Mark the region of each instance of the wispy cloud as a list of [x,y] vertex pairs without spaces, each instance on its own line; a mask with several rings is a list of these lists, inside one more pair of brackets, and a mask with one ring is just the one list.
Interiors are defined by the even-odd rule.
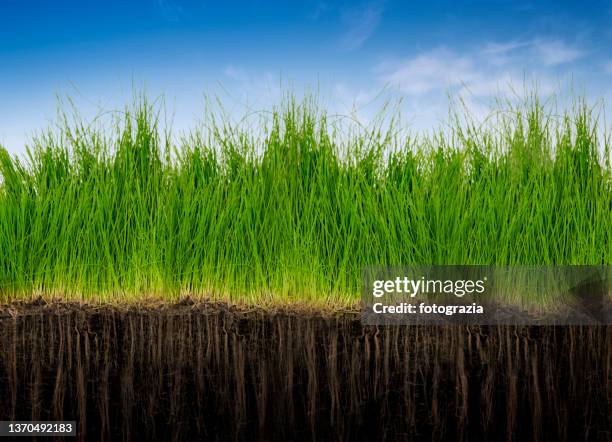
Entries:
[[[534,37],[530,39],[516,39],[504,41],[491,41],[468,47],[435,46],[402,58],[395,55],[380,60],[373,70],[379,86],[385,85],[406,96],[406,115],[410,116],[412,128],[427,130],[435,126],[436,122],[445,121],[449,106],[448,97],[454,102],[457,98],[470,109],[470,114],[483,123],[489,115],[496,98],[515,100],[524,98],[524,93],[536,91],[542,99],[564,93],[565,84],[573,84],[575,68],[580,60],[594,58],[592,50],[575,42]],[[604,58],[599,70],[612,75],[612,58]]]
[[349,51],[354,50],[362,46],[374,33],[381,21],[383,11],[383,7],[381,3],[371,3],[358,8],[352,8],[347,10],[342,13],[342,21],[347,28],[341,40],[341,45],[344,49]]
[[283,87],[271,72],[254,72],[248,71],[243,68],[232,65],[227,65],[223,72],[227,79],[232,83],[227,91],[233,93],[235,98],[239,98],[240,100],[249,101],[249,106],[263,106],[272,104],[281,97]]
[[[398,62],[382,61],[375,70],[378,74],[379,80],[399,89],[402,93],[415,97],[437,92],[454,90],[482,97],[510,94],[518,87],[519,89],[531,83],[543,94],[552,93],[557,87],[558,82],[554,78],[561,78],[570,71],[573,63],[587,56],[588,52],[572,44],[559,40],[550,40],[535,38],[528,40],[518,40],[490,42],[460,51],[450,49],[446,47],[436,47]],[[603,68],[612,74],[612,59],[609,64]]]
[[488,62],[495,65],[502,65],[510,63],[518,51],[530,46],[530,42],[515,40],[507,42],[489,42],[484,45],[481,50],[481,54],[485,57]]
[[340,101],[345,110],[360,110],[367,107],[377,101],[381,96],[381,92],[380,88],[376,87],[369,89],[354,89],[344,82],[339,82],[334,84],[333,93],[334,97]]
[[182,20],[184,13],[183,7],[178,3],[174,0],[155,0],[155,6],[158,13],[163,19],[169,22],[176,23],[180,22]]
[[316,5],[313,11],[309,14],[309,18],[314,20],[318,19],[327,12],[331,10],[332,8],[330,4],[328,2],[324,1],[319,1]]
[[248,77],[245,71],[244,70],[233,65],[227,65],[223,72],[226,76],[235,81],[246,82],[248,81]]
[[485,44],[481,50],[482,55],[486,57],[486,61],[491,64],[500,65],[514,63],[528,57],[532,59],[533,64],[540,64],[547,67],[552,67],[573,62],[579,60],[587,55],[587,51],[559,39],[551,40],[537,38],[529,40],[515,40],[507,42],[490,42]]
[[354,120],[366,127],[375,116],[381,105],[380,100],[381,96],[381,92],[379,88],[368,89],[354,88],[344,82],[340,82],[335,84],[332,91],[334,102],[334,110],[342,115],[349,116]]
[[586,53],[578,48],[570,45],[560,40],[545,41],[541,40],[537,40],[532,43],[537,56],[539,56],[543,64],[547,66],[556,66],[558,65],[572,62],[584,57]]
[[464,82],[474,83],[480,77],[470,56],[459,55],[444,47],[440,47],[418,55],[404,62],[389,70],[387,65],[386,73],[384,66],[380,78],[385,82],[397,87],[403,92],[409,95],[423,95],[436,89],[445,88]]

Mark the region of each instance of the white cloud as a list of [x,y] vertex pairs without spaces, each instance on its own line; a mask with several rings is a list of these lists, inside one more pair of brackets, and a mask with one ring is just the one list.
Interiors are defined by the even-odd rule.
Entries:
[[533,64],[539,64],[544,66],[551,67],[573,62],[584,57],[586,52],[574,45],[569,44],[561,40],[531,39],[533,40],[515,40],[507,42],[490,42],[484,45],[481,49],[481,53],[489,64],[501,65],[519,62],[524,62],[529,58]]
[[310,19],[316,20],[329,11],[331,8],[330,4],[325,1],[319,1],[313,11],[309,16]]
[[271,72],[267,71],[263,72],[253,72],[234,65],[228,65],[223,71],[224,75],[229,79],[229,83],[222,81],[222,87],[230,96],[230,102],[233,97],[235,105],[251,110],[255,108],[266,108],[278,101],[287,86],[282,84],[278,76],[274,76]]
[[481,53],[489,63],[496,65],[502,65],[510,63],[518,51],[524,48],[530,44],[529,42],[513,40],[515,41],[499,43],[501,42],[490,42],[485,44],[481,49]]
[[586,56],[587,52],[576,46],[565,42],[561,40],[548,40],[536,38],[531,40],[515,40],[507,42],[489,42],[482,47],[480,52],[485,58],[488,63],[500,66],[505,64],[516,63],[518,62],[523,63],[539,64],[547,67],[552,67],[572,62],[580,59]]
[[156,8],[158,12],[166,21],[175,23],[180,22],[183,16],[184,12],[182,6],[174,0],[156,0]]
[[355,89],[344,83],[336,83],[333,87],[333,107],[332,111],[342,115],[347,115],[366,127],[376,115],[385,99],[385,96],[382,89],[378,87],[366,90],[359,88]]
[[358,108],[363,106],[367,106],[370,102],[374,101],[380,93],[379,89],[365,90],[361,89],[355,90],[350,89],[345,83],[336,83],[334,86],[334,95],[340,99],[346,105],[350,105]]
[[[536,91],[542,100],[563,93],[562,85],[573,84],[572,70],[573,62],[589,54],[574,46],[555,40],[532,39],[528,40],[513,40],[505,42],[490,42],[460,50],[442,46],[423,51],[403,59],[387,57],[377,64],[374,70],[379,85],[385,84],[406,96],[408,114],[415,128],[431,128],[436,126],[436,121],[444,121],[449,109],[448,97],[454,102],[458,99],[469,108],[471,114],[481,121],[495,106],[494,98],[522,101],[529,93]],[[612,75],[612,59],[603,67]]]
[[545,66],[555,66],[575,61],[585,56],[585,52],[573,46],[567,44],[560,40],[545,41],[541,40],[537,40],[533,42],[534,53]]
[[484,54],[491,55],[506,55],[511,52],[524,47],[528,45],[528,42],[514,40],[507,42],[489,42],[484,45],[482,51]]
[[475,75],[478,79],[468,83],[462,88],[462,92],[480,97],[504,95],[512,94],[516,86],[516,78],[508,71],[503,71],[487,76],[483,73],[479,73]]
[[[375,70],[379,76],[379,80],[397,88],[406,95],[415,96],[422,96],[427,94],[454,91],[465,92],[480,97],[521,94],[523,87],[536,87],[540,93],[546,95],[554,92],[557,88],[554,78],[563,77],[567,71],[560,66],[585,57],[585,52],[558,40],[550,40],[535,39],[526,41],[516,40],[505,42],[492,42],[460,52],[443,47],[437,47],[400,61],[383,60]],[[607,69],[612,73],[612,59]]]
[[380,24],[383,11],[381,4],[370,4],[361,8],[349,9],[342,14],[342,20],[347,28],[341,41],[341,45],[346,50],[353,50],[358,48],[364,44],[373,34],[376,29]]
[[409,95],[422,95],[438,89],[445,89],[463,83],[472,83],[481,78],[471,57],[459,55],[445,48],[436,48],[406,61],[382,74],[381,79],[385,82]]
[[232,65],[228,65],[224,70],[224,74],[231,79],[235,81],[239,81],[243,82],[247,80],[247,76],[244,70],[243,70]]

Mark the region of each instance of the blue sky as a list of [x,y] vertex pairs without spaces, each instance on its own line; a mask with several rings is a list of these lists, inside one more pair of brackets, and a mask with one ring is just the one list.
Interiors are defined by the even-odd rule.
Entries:
[[3,2],[0,7],[0,143],[12,152],[21,153],[33,132],[51,124],[56,114],[56,95],[71,95],[85,117],[129,103],[134,87],[146,89],[153,98],[163,93],[174,116],[174,126],[180,131],[191,127],[201,116],[205,93],[218,94],[230,109],[263,108],[279,100],[279,94],[288,85],[297,91],[315,88],[334,111],[347,112],[357,105],[357,116],[367,121],[369,109],[381,91],[404,98],[404,117],[415,130],[435,126],[447,111],[447,92],[465,95],[473,109],[479,110],[491,95],[508,94],[525,83],[537,83],[542,94],[564,92],[570,85],[593,99],[612,99],[612,1],[601,2],[455,1],[400,2],[386,1],[343,2],[321,1],[292,2],[165,0],[85,2],[59,0],[54,2],[42,1]]

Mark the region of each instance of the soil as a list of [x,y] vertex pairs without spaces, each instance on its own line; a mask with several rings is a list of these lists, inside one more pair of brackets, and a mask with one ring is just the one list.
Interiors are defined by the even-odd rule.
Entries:
[[605,325],[557,326],[481,326],[471,325],[405,326],[362,326],[359,311],[325,312],[285,309],[240,308],[221,303],[185,301],[175,304],[113,306],[37,301],[30,303],[16,303],[0,306],[0,420],[76,420],[79,440],[350,440],[449,440],[472,441],[579,440],[608,441],[612,439],[612,327]]

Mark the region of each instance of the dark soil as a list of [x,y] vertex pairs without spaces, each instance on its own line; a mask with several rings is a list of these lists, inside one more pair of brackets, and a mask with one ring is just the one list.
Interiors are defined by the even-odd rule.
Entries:
[[245,310],[219,303],[195,303],[191,300],[174,305],[119,307],[43,302],[0,306],[0,420],[76,420],[80,440],[370,440],[452,440],[473,441],[580,440],[609,441],[612,437],[612,326],[391,326],[385,327],[361,326],[359,312],[329,313],[283,310]]

